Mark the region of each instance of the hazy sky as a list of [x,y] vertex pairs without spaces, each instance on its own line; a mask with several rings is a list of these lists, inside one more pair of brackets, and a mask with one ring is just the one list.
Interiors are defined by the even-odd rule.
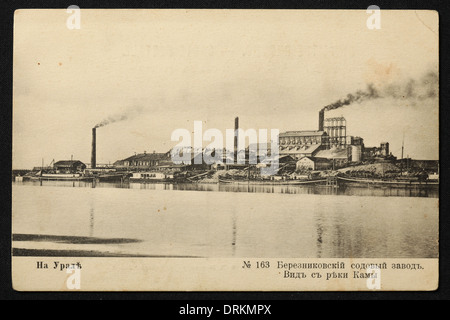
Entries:
[[[406,83],[413,78],[419,86],[426,72],[438,73],[438,28],[437,13],[430,11],[381,11],[381,30],[369,30],[365,25],[369,15],[364,11],[226,10],[85,10],[81,8],[81,29],[69,30],[65,23],[70,14],[63,10],[20,10],[15,13],[14,49],[13,168],[28,168],[55,160],[74,158],[90,163],[91,128],[106,119],[127,113],[128,119],[97,128],[97,163],[112,163],[138,152],[166,152],[177,143],[170,141],[172,131],[178,128],[193,130],[193,121],[202,120],[204,128],[233,129],[235,116],[239,116],[242,129],[317,130],[318,112],[321,108],[358,90],[364,90],[369,82],[380,88],[388,84]],[[374,146],[389,140],[393,153],[399,157],[403,133],[405,137],[405,155],[421,159],[438,159],[438,101],[436,97],[420,99],[384,97],[327,112],[326,116],[346,116],[349,135],[363,136],[366,146]]]

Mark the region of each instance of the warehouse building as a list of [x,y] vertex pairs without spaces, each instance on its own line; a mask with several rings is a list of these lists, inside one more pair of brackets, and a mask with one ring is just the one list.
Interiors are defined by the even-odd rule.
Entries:
[[74,173],[82,171],[86,169],[86,165],[82,162],[78,160],[62,160],[54,163],[53,168],[56,172],[57,173]]
[[329,139],[328,134],[324,131],[288,131],[279,134],[279,152],[280,156],[289,155],[296,159],[300,159],[304,157],[314,157],[319,150],[329,149]]
[[304,157],[297,161],[296,166],[296,170],[299,171],[305,171],[312,170],[310,171],[319,170],[327,170],[332,169],[332,162],[329,160],[324,158],[310,157]]
[[119,169],[136,170],[146,169],[150,168],[155,167],[163,163],[167,163],[167,161],[171,159],[170,152],[164,153],[158,153],[154,152],[152,153],[148,153],[144,151],[144,153],[134,155],[125,159],[117,161],[114,164],[115,167]]

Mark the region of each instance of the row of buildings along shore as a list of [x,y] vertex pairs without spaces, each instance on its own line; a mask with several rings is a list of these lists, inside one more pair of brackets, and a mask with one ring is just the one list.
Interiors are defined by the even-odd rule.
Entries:
[[[295,170],[334,170],[365,161],[393,161],[397,159],[389,152],[389,142],[384,142],[376,147],[365,147],[363,138],[359,137],[347,136],[346,131],[346,120],[342,117],[325,119],[319,125],[319,130],[288,131],[280,133],[278,138],[279,154],[279,163],[295,165]],[[222,161],[209,165],[203,161],[195,161],[194,153],[191,154],[191,164],[187,165],[174,163],[171,158],[171,150],[164,153],[149,153],[145,152],[133,155],[127,158],[114,162],[113,166],[115,169],[132,171],[153,169],[166,170],[196,170],[219,169],[237,169],[249,166],[249,159],[256,157],[258,163],[260,160],[254,150],[258,150],[256,146],[249,145],[244,152],[245,164],[238,164],[236,152],[235,159],[231,161],[227,157],[226,149],[222,151]],[[239,119],[235,117],[235,130],[239,130]],[[266,152],[270,155],[271,146],[268,142]],[[236,151],[238,138],[236,135],[234,145]]]
[[[438,170],[438,161],[414,160],[406,158],[397,159],[390,151],[388,142],[381,142],[379,146],[369,147],[365,146],[363,137],[347,135],[347,125],[345,117],[336,117],[324,119],[322,110],[319,114],[319,123],[318,130],[308,130],[288,131],[280,133],[278,137],[279,158],[280,168],[278,174],[291,174],[297,172],[330,171],[360,165],[378,163],[389,163],[403,169],[403,168],[431,173]],[[117,171],[140,172],[153,171],[158,172],[176,172],[206,170],[219,170],[244,169],[249,167],[249,158],[257,156],[251,153],[258,149],[250,145],[245,150],[245,163],[239,164],[237,160],[237,152],[233,155],[235,159],[227,159],[227,153],[223,150],[223,161],[207,165],[201,154],[195,153],[191,150],[191,164],[175,163],[172,159],[171,154],[172,150],[163,153],[151,152],[136,153],[124,159],[117,160],[113,164],[103,165],[96,163],[96,128],[92,128],[91,163],[86,164],[78,160],[67,160],[53,161],[49,167],[36,167],[32,170],[50,171],[54,173],[65,173],[86,172],[93,175],[97,172]],[[239,129],[239,119],[235,117],[235,130]],[[234,147],[236,152],[238,139],[237,134],[234,138]],[[269,142],[267,149],[269,156],[271,147]],[[195,157],[202,157],[199,162]],[[215,153],[214,149],[209,151]]]

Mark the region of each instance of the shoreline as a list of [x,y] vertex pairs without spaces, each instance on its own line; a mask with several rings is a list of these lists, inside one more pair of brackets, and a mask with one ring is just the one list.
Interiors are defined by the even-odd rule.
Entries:
[[97,251],[93,250],[64,250],[34,249],[12,248],[12,256],[15,257],[102,257],[125,258],[202,258],[198,256],[185,256],[163,255],[156,255],[134,254],[118,253]]

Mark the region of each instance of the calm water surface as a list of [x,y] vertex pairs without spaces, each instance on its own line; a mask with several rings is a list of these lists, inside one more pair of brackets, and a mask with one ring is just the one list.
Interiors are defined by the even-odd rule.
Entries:
[[[315,187],[199,185],[137,184],[97,184],[94,189],[89,182],[43,182],[42,187],[38,181],[12,184],[13,226],[13,235],[35,235],[28,240],[13,241],[13,248],[45,250],[76,250],[102,252],[125,255],[219,257],[243,257],[358,258],[364,257],[415,258],[438,257],[438,198],[429,194],[407,195],[405,190],[392,190],[356,188],[352,190],[333,190]],[[134,241],[112,243],[92,242],[85,243],[55,240],[35,241],[36,235],[71,237],[113,238],[130,239]]]

